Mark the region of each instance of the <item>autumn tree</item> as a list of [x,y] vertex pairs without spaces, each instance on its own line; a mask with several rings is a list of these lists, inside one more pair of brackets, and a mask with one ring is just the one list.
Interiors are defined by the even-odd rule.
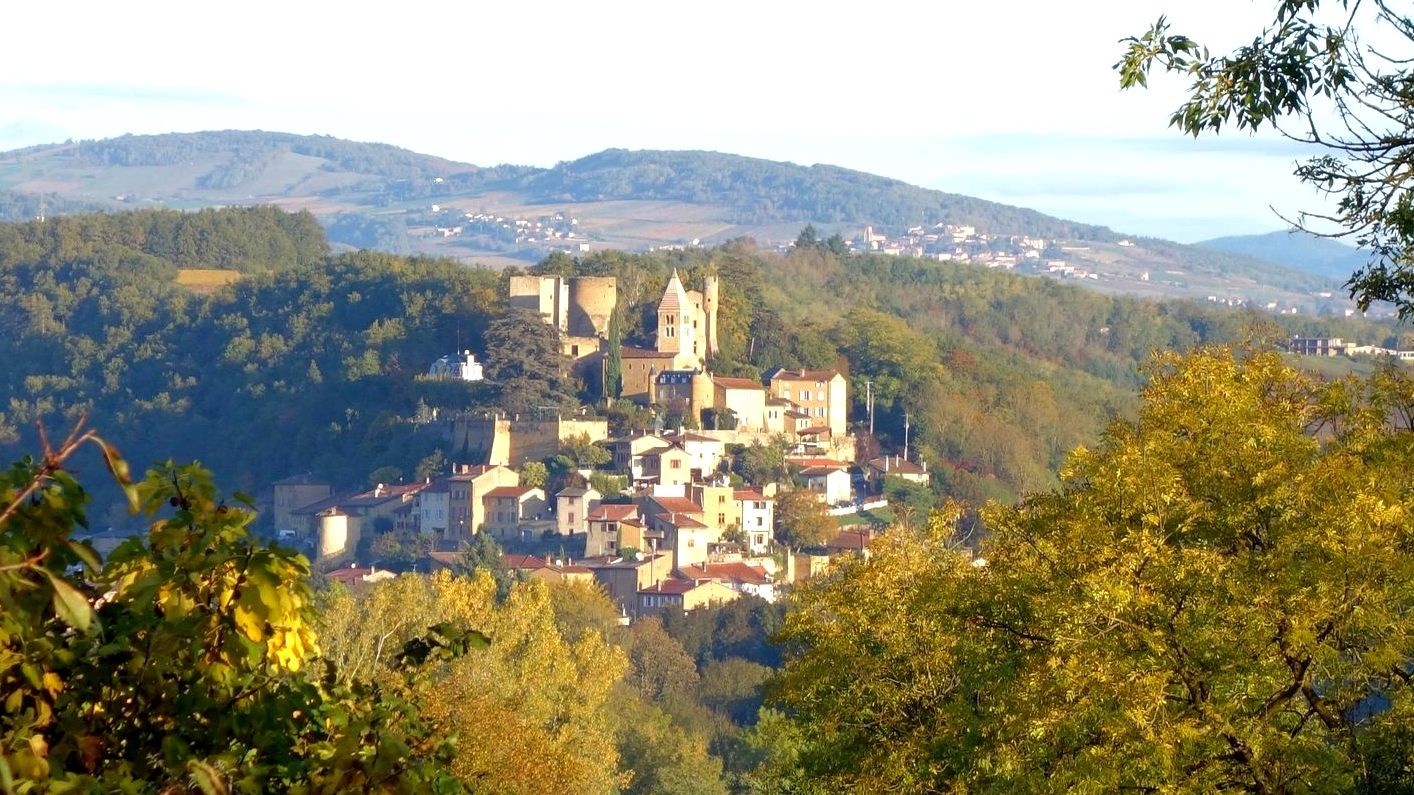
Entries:
[[1407,51],[1414,42],[1414,21],[1402,6],[1382,0],[1278,0],[1272,22],[1249,42],[1227,53],[1213,53],[1195,39],[1175,32],[1163,16],[1145,33],[1127,40],[1128,47],[1118,66],[1122,87],[1145,86],[1154,67],[1190,78],[1189,96],[1171,115],[1171,125],[1194,136],[1231,125],[1248,132],[1269,128],[1320,152],[1296,168],[1298,178],[1335,200],[1334,211],[1302,213],[1297,224],[1321,232],[1320,222],[1332,222],[1375,256],[1372,263],[1351,277],[1347,285],[1363,310],[1376,300],[1394,301],[1405,319],[1414,314],[1414,200],[1410,194],[1409,158],[1414,155],[1414,95]]
[[926,529],[890,532],[871,548],[872,558],[849,561],[832,577],[802,587],[784,633],[791,658],[779,690],[803,737],[800,764],[833,789],[856,791],[1097,791],[1244,792],[1388,791],[1408,766],[1412,701],[1407,682],[1414,642],[1414,498],[1409,487],[1414,445],[1406,414],[1414,386],[1404,373],[1385,373],[1385,380],[1316,381],[1288,368],[1276,355],[1203,350],[1186,357],[1165,354],[1155,361],[1137,422],[1116,422],[1094,449],[1075,452],[1056,491],[984,512],[990,533],[976,560],[948,546],[952,527],[937,513]]
[[[206,470],[168,464],[155,468],[142,483],[130,482],[126,463],[94,433],[76,429],[66,441],[0,474],[0,691],[6,702],[0,717],[0,788],[7,792],[54,791],[254,792],[259,791],[463,791],[442,764],[456,744],[423,722],[411,702],[428,658],[392,666],[379,686],[342,683],[319,657],[306,560],[292,551],[258,542],[248,530],[255,517],[239,496],[221,497]],[[131,508],[149,521],[147,534],[131,538],[104,560],[73,533],[86,522],[87,493],[68,469],[69,458],[85,444],[97,445]],[[430,640],[423,648],[446,650],[450,643]]]
[[827,507],[818,498],[818,493],[806,489],[799,488],[779,494],[776,501],[775,512],[777,524],[775,535],[776,541],[791,550],[821,545],[830,539],[838,529],[838,522],[829,515]]

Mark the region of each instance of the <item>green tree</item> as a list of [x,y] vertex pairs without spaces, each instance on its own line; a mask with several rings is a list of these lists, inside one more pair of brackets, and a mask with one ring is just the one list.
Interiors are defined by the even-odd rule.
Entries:
[[1356,380],[1321,383],[1289,369],[1277,355],[1212,350],[1157,358],[1137,422],[1116,422],[1095,449],[1076,451],[1056,491],[984,512],[990,533],[976,561],[948,547],[952,523],[939,513],[923,531],[891,531],[872,548],[872,558],[847,561],[835,577],[801,587],[783,637],[795,649],[780,690],[806,740],[801,763],[823,781],[850,791],[1239,791],[1259,793],[1378,790],[1407,755],[1412,695],[1406,682],[1414,646],[1414,567],[1408,482],[1414,439],[1395,406],[1414,392],[1408,377],[1390,386]]
[[[261,543],[248,534],[254,513],[221,497],[204,469],[163,465],[137,485],[128,480],[127,465],[93,433],[76,430],[65,442],[0,474],[0,659],[0,690],[6,697],[0,719],[0,785],[6,792],[71,791],[462,791],[442,765],[454,748],[418,716],[410,701],[418,689],[413,662],[399,667],[381,686],[348,686],[306,670],[319,662],[305,559],[291,551]],[[128,540],[103,561],[72,533],[85,522],[86,493],[66,467],[68,459],[87,442],[98,446],[132,508],[151,520],[147,535]]]
[[477,533],[464,546],[457,564],[457,572],[466,575],[472,575],[479,571],[487,572],[496,585],[496,591],[499,599],[504,600],[509,596],[511,589],[515,583],[521,581],[521,573],[506,566],[501,546],[488,533]]
[[1145,86],[1153,66],[1191,78],[1188,97],[1171,116],[1171,125],[1188,134],[1215,133],[1228,124],[1249,132],[1271,127],[1291,139],[1322,151],[1297,167],[1296,176],[1337,202],[1333,213],[1301,213],[1297,225],[1320,232],[1319,223],[1332,221],[1374,254],[1374,262],[1352,276],[1347,285],[1363,310],[1376,300],[1394,301],[1404,319],[1414,313],[1414,199],[1410,196],[1407,163],[1414,154],[1414,93],[1409,92],[1409,61],[1401,55],[1414,41],[1414,27],[1405,9],[1387,1],[1278,0],[1274,20],[1249,42],[1227,53],[1213,53],[1195,39],[1174,32],[1163,16],[1145,34],[1127,39],[1128,48],[1118,65],[1122,87]]
[[568,360],[562,353],[558,328],[544,322],[536,312],[515,308],[488,325],[485,335],[486,363],[487,376],[499,384],[501,408],[514,413],[534,412],[546,407],[553,409],[575,403],[568,378]]
[[534,461],[529,461],[522,465],[520,472],[520,485],[527,488],[544,488],[548,479],[548,470],[544,462]]
[[623,338],[621,314],[622,309],[617,306],[611,316],[607,342],[608,346],[608,351],[605,362],[603,396],[607,401],[611,402],[620,398],[622,394],[622,363],[621,350]]
[[743,448],[734,463],[735,470],[749,483],[760,485],[785,480],[787,476],[784,454],[783,444],[763,444],[756,442],[750,446]]
[[838,529],[838,522],[828,514],[828,509],[818,498],[818,493],[809,490],[797,488],[777,495],[775,513],[777,524],[775,535],[776,540],[788,549],[793,550],[821,545],[830,539]]

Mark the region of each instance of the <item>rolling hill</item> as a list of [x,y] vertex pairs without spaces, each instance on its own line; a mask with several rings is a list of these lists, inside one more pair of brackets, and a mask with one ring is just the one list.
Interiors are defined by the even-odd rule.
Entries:
[[[1248,251],[1190,247],[1157,240],[1127,240],[1107,228],[1067,221],[1028,210],[827,165],[804,166],[714,152],[608,150],[546,168],[508,165],[481,167],[381,144],[263,131],[218,131],[69,142],[0,153],[0,221],[102,209],[158,208],[190,209],[237,205],[271,204],[316,215],[336,246],[449,257],[496,267],[537,262],[553,251],[636,250],[715,243],[746,236],[768,245],[787,246],[807,223],[847,239],[862,239],[866,226],[902,246],[900,252],[1005,263],[1013,239],[1025,237],[1046,242],[1031,261],[1017,260],[1016,269],[1067,278],[1106,292],[1194,299],[1308,312],[1348,309],[1334,295],[1348,271],[1333,265],[1319,274],[1254,258]],[[954,249],[948,247],[947,226],[976,230],[970,241]]]
[[1345,243],[1297,230],[1252,235],[1224,237],[1198,242],[1196,246],[1266,261],[1310,272],[1328,278],[1342,281],[1369,261],[1369,255]]

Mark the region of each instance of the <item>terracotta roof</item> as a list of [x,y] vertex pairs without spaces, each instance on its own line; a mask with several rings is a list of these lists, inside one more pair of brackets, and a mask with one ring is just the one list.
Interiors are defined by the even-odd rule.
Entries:
[[654,502],[666,513],[700,514],[704,511],[701,506],[684,497],[653,497],[649,498]]
[[[676,527],[688,529],[703,529],[709,526],[702,522],[689,516],[682,514],[674,513],[669,515],[667,520]],[[663,515],[659,515],[660,520]]]
[[849,464],[832,459],[824,458],[802,457],[787,457],[785,462],[789,465],[811,468],[847,469]]
[[841,466],[837,467],[821,466],[811,466],[800,471],[801,476],[820,476],[832,474],[838,472],[844,471],[845,467]]
[[620,521],[637,518],[639,511],[638,506],[633,504],[609,504],[601,503],[587,515],[587,521]]
[[829,426],[812,426],[796,431],[800,434],[826,434],[830,433],[831,429]]
[[720,563],[709,563],[702,567],[706,575],[713,578],[725,579],[746,584],[766,584],[772,582],[764,567],[756,566],[740,561]]
[[548,562],[532,555],[503,553],[501,556],[502,563],[509,568],[519,570],[544,568],[548,566]]
[[483,498],[493,498],[514,497],[518,498],[538,489],[533,487],[509,486],[495,488],[490,490],[483,495]]
[[713,376],[713,383],[727,389],[748,389],[764,391],[766,387],[758,381],[753,379],[719,376]]
[[584,496],[588,494],[590,490],[580,487],[568,487],[558,492],[556,496],[559,497],[575,497]]
[[700,582],[687,579],[678,579],[674,578],[661,581],[652,586],[638,590],[638,594],[662,594],[681,595],[700,586]]
[[688,298],[681,281],[675,269],[674,269],[658,307],[658,311],[679,311],[688,305]]
[[769,501],[775,498],[767,497],[759,490],[747,489],[733,491],[734,499],[740,501],[745,500],[762,501],[764,500]]
[[[392,571],[375,567],[360,568],[350,567],[334,569],[326,573],[327,578],[347,584],[371,581],[375,576],[379,579],[390,579],[396,576]],[[377,575],[384,575],[382,578]]]
[[867,548],[873,542],[873,533],[868,531],[842,530],[838,533],[825,546],[831,549],[860,550]]

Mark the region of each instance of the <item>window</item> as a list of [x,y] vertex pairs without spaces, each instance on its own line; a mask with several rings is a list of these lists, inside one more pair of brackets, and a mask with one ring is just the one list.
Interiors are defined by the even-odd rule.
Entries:
[[575,514],[572,512],[568,514],[567,520],[569,524],[575,524]]
[[682,464],[682,460],[675,459],[671,461],[671,469],[680,469]]
[[717,521],[718,525],[725,525],[725,514],[720,512],[717,516]]
[[718,500],[719,504],[723,504],[726,502],[726,498],[724,494],[723,495],[719,495],[719,496]]

